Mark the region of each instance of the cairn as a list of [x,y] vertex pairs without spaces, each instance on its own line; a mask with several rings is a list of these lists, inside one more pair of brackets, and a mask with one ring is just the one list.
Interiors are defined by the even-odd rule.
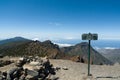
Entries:
[[[54,80],[49,78],[51,78],[51,75],[55,75],[56,74],[55,69],[54,67],[53,69],[53,66],[50,62],[48,58],[47,57],[45,61],[41,60],[43,59],[37,58],[33,58],[29,57],[31,58],[27,57],[28,58],[24,57],[25,58],[22,58],[18,61],[16,63],[16,67],[9,70],[10,71],[2,72],[0,74],[0,80]],[[30,70],[26,68],[24,68],[25,63],[26,64],[30,64],[32,61],[39,62],[39,67],[38,65],[39,68],[35,70]]]

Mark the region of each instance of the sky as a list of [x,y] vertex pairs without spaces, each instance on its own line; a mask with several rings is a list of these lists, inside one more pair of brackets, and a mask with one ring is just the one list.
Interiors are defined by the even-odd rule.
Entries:
[[89,32],[93,33],[97,33],[99,39],[120,39],[120,0],[0,0],[0,39],[10,38],[13,37],[20,36],[25,37],[31,39],[37,39],[41,40],[48,39],[54,40],[65,39],[81,39],[81,35],[84,33],[89,33]]

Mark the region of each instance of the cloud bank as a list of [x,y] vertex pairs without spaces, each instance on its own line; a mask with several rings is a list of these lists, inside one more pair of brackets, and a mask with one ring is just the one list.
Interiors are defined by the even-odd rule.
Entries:
[[35,41],[40,39],[39,38],[34,38],[31,40]]
[[55,43],[56,44],[60,46],[58,47],[65,47],[74,46],[71,44],[67,44]]

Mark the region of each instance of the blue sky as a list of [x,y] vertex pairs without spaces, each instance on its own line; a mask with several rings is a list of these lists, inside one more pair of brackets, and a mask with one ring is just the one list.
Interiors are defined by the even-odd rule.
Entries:
[[120,1],[118,0],[0,0],[0,39],[8,38],[17,36],[21,36],[32,39],[34,38],[42,40],[45,39],[52,39],[56,40],[61,39],[81,39],[81,34],[84,33],[90,33],[88,32],[94,33],[98,33],[99,39],[120,39]]

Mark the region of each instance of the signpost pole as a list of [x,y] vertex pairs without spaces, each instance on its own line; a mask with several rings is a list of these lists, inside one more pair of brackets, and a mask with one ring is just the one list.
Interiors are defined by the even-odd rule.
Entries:
[[90,57],[90,48],[91,40],[98,40],[98,34],[94,34],[88,33],[89,34],[84,33],[86,34],[82,34],[82,40],[88,40],[88,44],[89,42],[88,47],[88,76],[90,76],[90,60],[91,62]]
[[88,76],[90,76],[90,44],[91,40],[89,40],[88,49]]

